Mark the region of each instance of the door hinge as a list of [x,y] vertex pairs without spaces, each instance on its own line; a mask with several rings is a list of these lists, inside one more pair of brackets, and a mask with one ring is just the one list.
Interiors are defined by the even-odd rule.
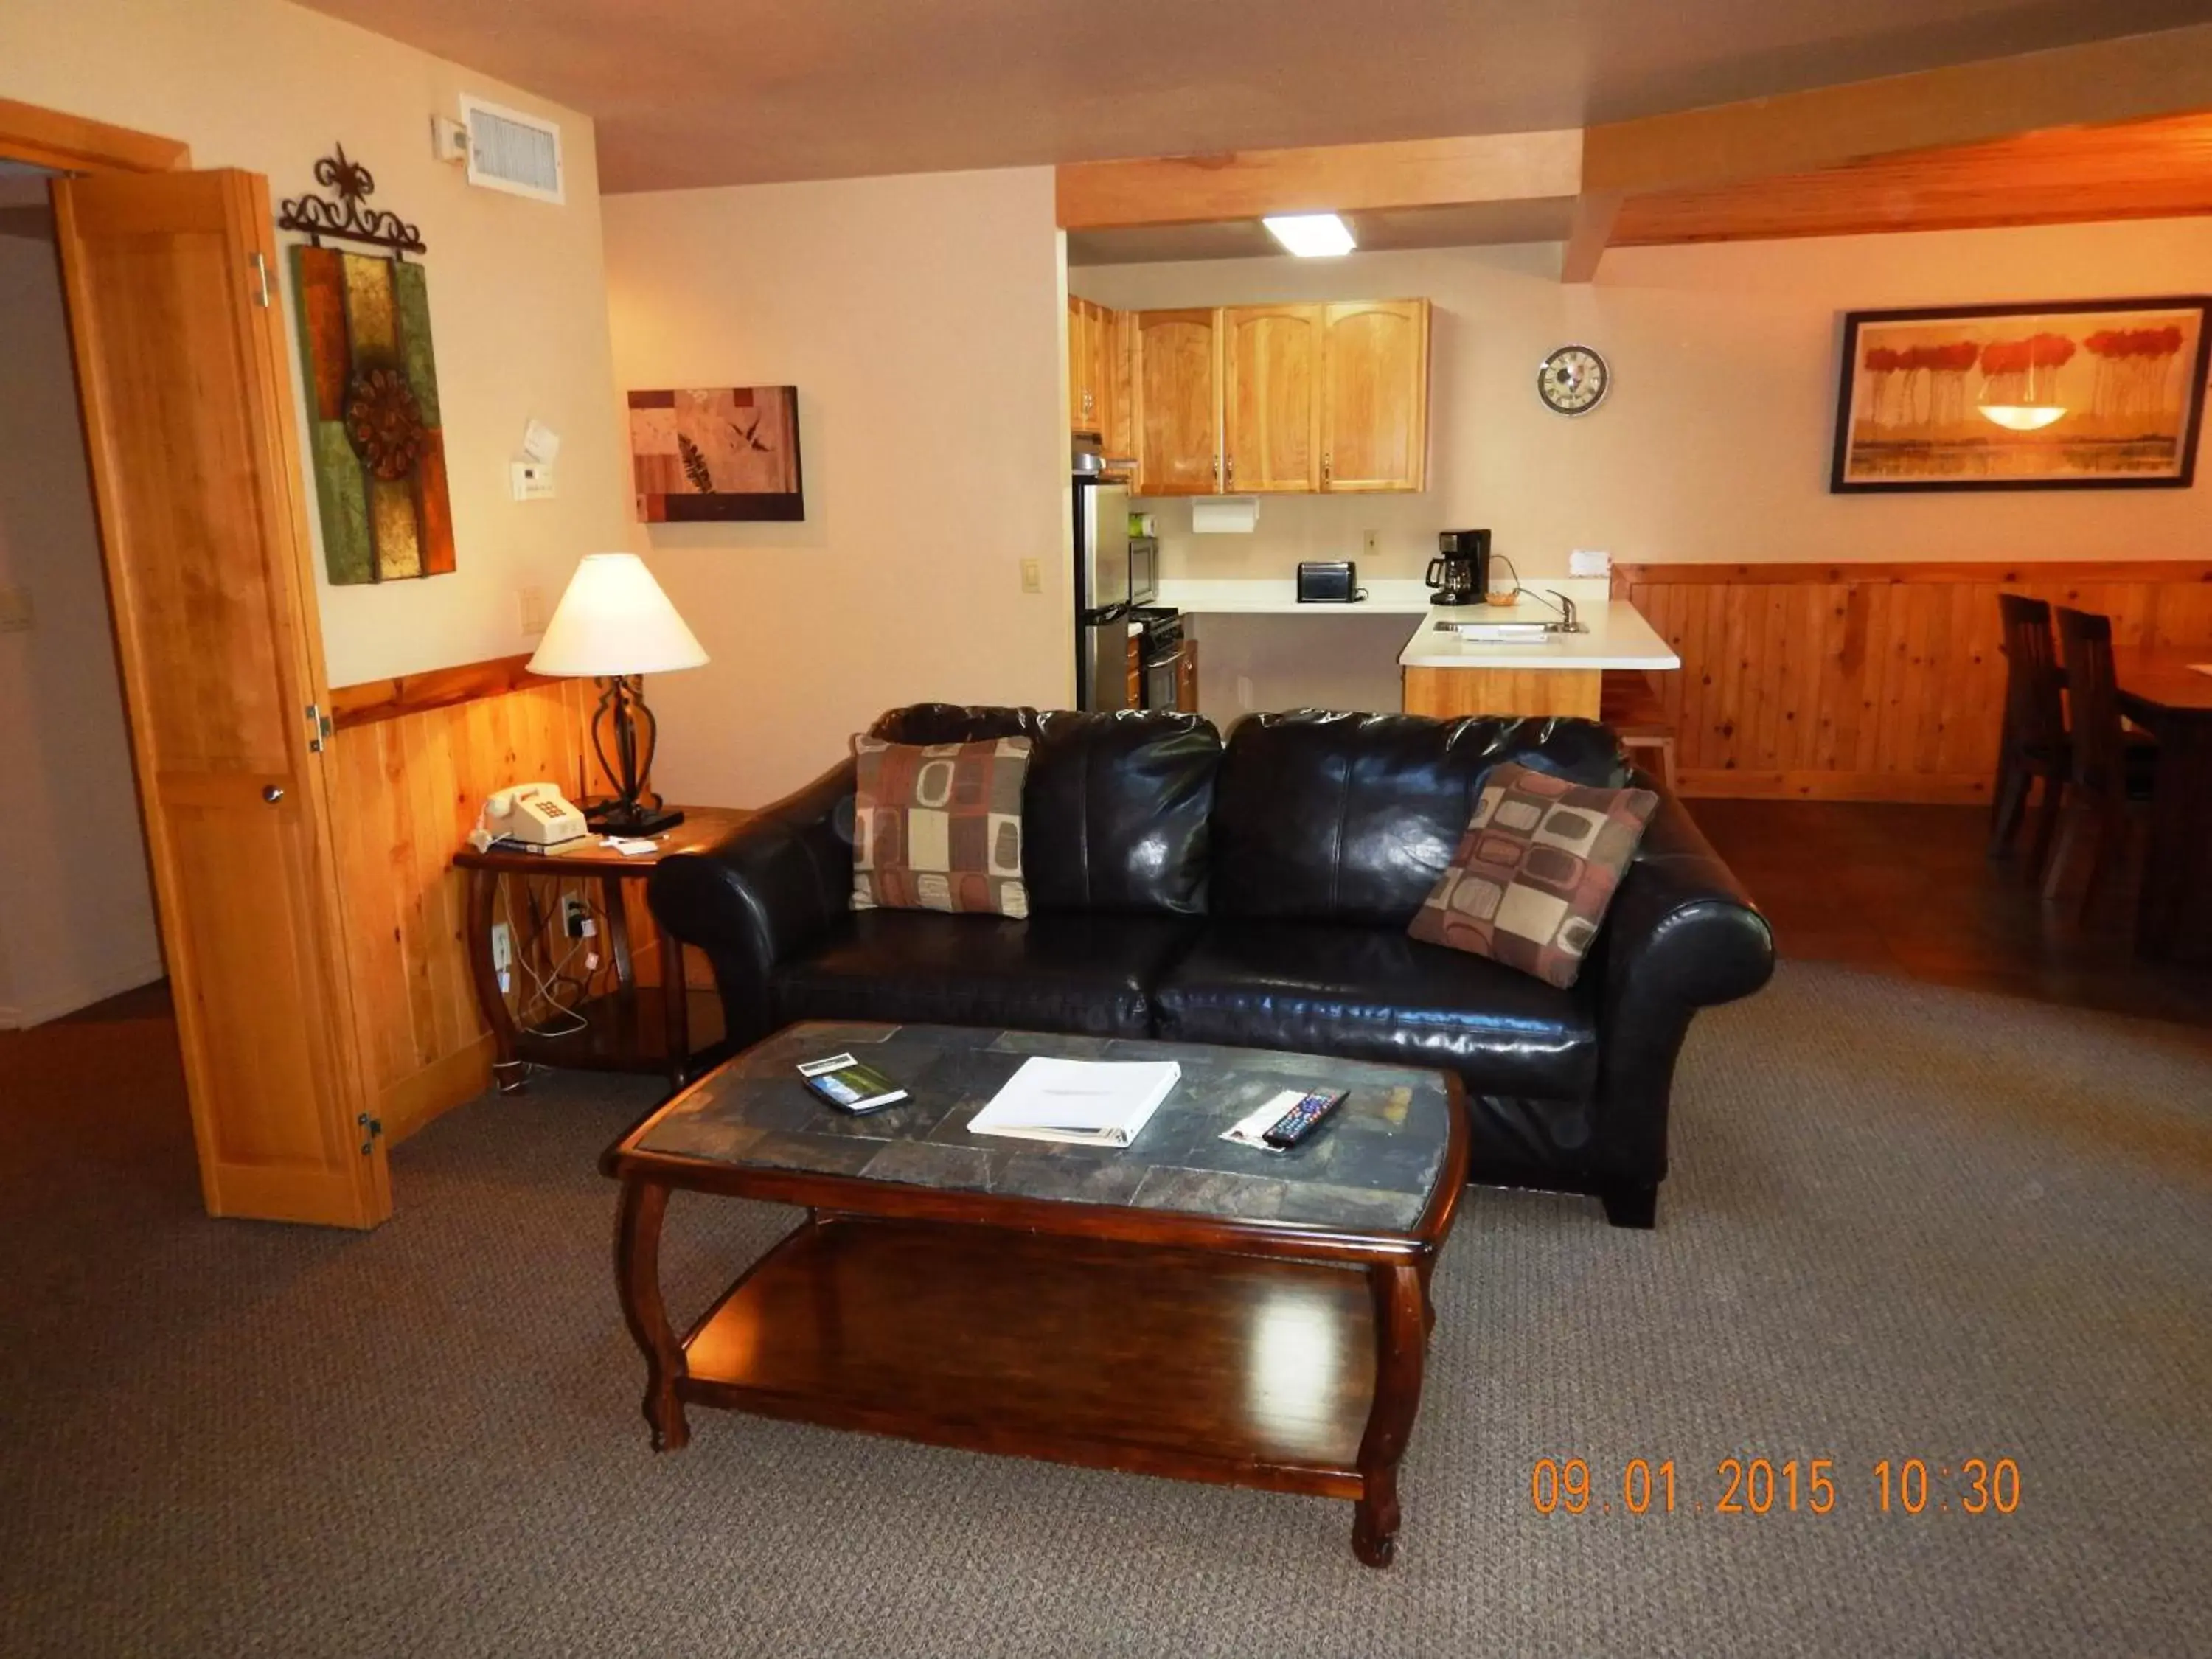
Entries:
[[375,1140],[383,1133],[383,1127],[380,1120],[364,1112],[357,1115],[357,1124],[362,1131],[363,1138],[360,1149],[361,1156],[372,1156]]
[[305,714],[310,730],[308,746],[310,752],[322,752],[327,739],[331,736],[333,728],[330,719],[320,711],[319,704],[311,703],[306,707]]
[[251,257],[254,275],[254,296],[256,304],[262,308],[269,308],[271,304],[271,292],[268,263],[264,255],[258,250],[252,252]]

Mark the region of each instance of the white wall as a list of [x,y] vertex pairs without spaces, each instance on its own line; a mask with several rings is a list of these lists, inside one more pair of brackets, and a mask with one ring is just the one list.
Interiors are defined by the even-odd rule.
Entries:
[[[196,167],[240,167],[265,174],[278,199],[312,186],[313,163],[337,141],[375,173],[373,202],[419,224],[423,235],[459,568],[449,576],[319,591],[329,677],[334,685],[514,653],[532,643],[521,633],[517,591],[535,585],[551,605],[582,552],[624,544],[628,471],[612,401],[592,127],[584,117],[386,38],[276,0],[21,0],[0,7],[0,95],[187,142]],[[455,115],[463,90],[559,120],[563,134],[568,202],[559,208],[467,186],[459,169],[432,159],[428,128],[433,112]],[[563,433],[556,501],[524,505],[511,500],[506,468],[532,414]]]
[[[647,692],[664,726],[655,783],[671,799],[755,805],[799,785],[833,763],[883,708],[920,699],[1060,705],[1073,695],[1063,304],[1050,169],[1039,168],[611,197],[604,205],[617,380],[623,389],[790,384],[799,388],[805,521],[800,524],[635,526],[631,535],[714,659],[707,668],[653,679]],[[1039,561],[1042,592],[1021,591],[1023,559]]]
[[[1356,558],[1364,575],[1419,576],[1440,527],[1487,526],[1524,577],[1563,574],[1571,548],[1607,549],[1619,562],[2202,557],[2212,525],[2212,478],[2192,489],[1837,496],[1827,493],[1841,313],[1862,308],[2203,292],[2212,283],[2212,218],[1613,251],[1593,286],[1561,285],[1557,245],[1081,269],[1068,273],[1073,292],[1122,308],[1428,295],[1434,302],[1430,489],[1418,495],[1267,497],[1254,536],[1191,536],[1187,503],[1147,503],[1161,520],[1164,572],[1176,576],[1286,575],[1300,558]],[[1229,674],[1253,677],[1255,708],[1329,695],[1395,707],[1396,671],[1376,655],[1389,626],[1344,619],[1261,623],[1202,622],[1202,702],[1210,714],[1234,713]],[[1548,350],[1571,340],[1597,346],[1614,369],[1612,394],[1595,413],[1571,421],[1546,411],[1534,392],[1534,368]],[[1305,663],[1328,659],[1339,665],[1317,691]],[[1378,556],[1361,551],[1369,529],[1378,532]]]
[[52,240],[0,234],[0,586],[22,589],[33,605],[32,629],[0,634],[0,753],[7,756],[5,809],[0,811],[0,1028],[34,1024],[160,977],[163,972],[145,860],[58,270]]

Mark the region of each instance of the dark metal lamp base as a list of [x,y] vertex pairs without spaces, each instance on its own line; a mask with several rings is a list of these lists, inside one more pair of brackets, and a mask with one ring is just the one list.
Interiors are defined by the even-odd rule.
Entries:
[[586,806],[585,817],[591,830],[604,835],[634,837],[653,836],[683,823],[684,816],[680,810],[628,805],[617,801]]

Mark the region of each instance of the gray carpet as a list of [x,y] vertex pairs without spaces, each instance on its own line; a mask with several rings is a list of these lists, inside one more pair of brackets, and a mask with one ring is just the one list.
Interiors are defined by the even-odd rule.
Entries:
[[[174,1140],[21,1133],[21,1117],[68,1104],[16,1098],[0,1182],[0,1653],[26,1655],[2177,1654],[2212,1650],[2205,1596],[2212,1539],[2212,1039],[2203,1033],[1790,964],[1766,994],[1699,1023],[1677,1087],[1674,1165],[1656,1234],[1612,1231],[1587,1201],[1477,1190],[1442,1264],[1425,1401],[1407,1460],[1399,1565],[1370,1572],[1348,1553],[1350,1506],[954,1453],[701,1411],[687,1452],[655,1458],[636,1409],[642,1370],[615,1312],[607,1248],[612,1197],[592,1158],[649,1098],[651,1087],[569,1076],[454,1113],[395,1153],[398,1216],[367,1237],[203,1220]],[[1877,1513],[1875,1460],[2011,1455],[2025,1474],[2015,1516],[1943,1514]],[[679,1197],[671,1224],[668,1274],[685,1312],[788,1224],[788,1212]],[[1537,1516],[1528,1498],[1533,1459],[1585,1456],[1607,1492],[1628,1457],[1675,1460],[1678,1513]],[[1714,1515],[1718,1459],[1833,1457],[1841,1488],[1833,1514]]]

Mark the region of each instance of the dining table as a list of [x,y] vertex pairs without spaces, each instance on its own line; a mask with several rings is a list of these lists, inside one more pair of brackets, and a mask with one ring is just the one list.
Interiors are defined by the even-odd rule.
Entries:
[[2115,653],[2121,713],[2158,739],[2158,756],[2136,933],[2136,953],[2148,959],[2212,963],[2212,647],[2191,652],[2142,651]]

